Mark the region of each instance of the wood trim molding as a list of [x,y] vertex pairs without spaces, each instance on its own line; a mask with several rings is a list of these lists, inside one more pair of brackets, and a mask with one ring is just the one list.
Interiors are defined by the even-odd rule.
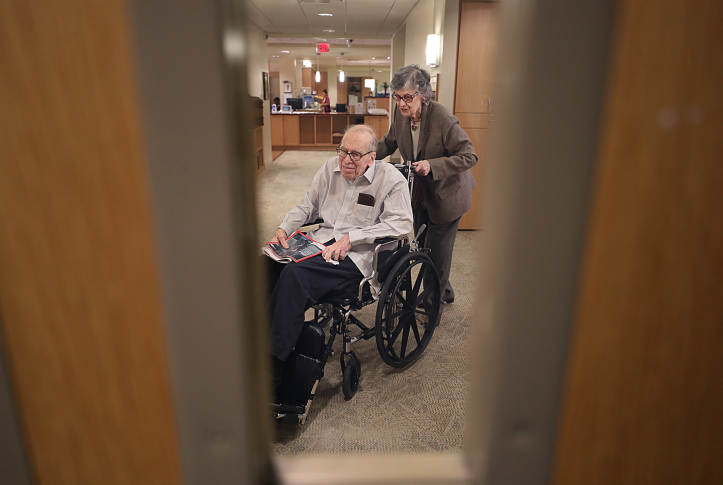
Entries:
[[285,485],[468,485],[471,481],[471,476],[462,453],[422,453],[424,454],[364,455],[322,455],[295,457],[275,457],[275,463],[280,481]]

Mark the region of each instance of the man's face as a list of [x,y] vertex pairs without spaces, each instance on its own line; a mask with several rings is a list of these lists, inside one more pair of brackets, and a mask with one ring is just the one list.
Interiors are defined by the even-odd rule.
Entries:
[[[373,151],[363,156],[357,161],[352,160],[352,156],[339,156],[339,164],[342,175],[348,180],[353,181],[364,173],[375,161],[376,152]],[[367,153],[368,138],[362,134],[352,132],[345,135],[340,146],[340,148],[351,154],[360,155]]]

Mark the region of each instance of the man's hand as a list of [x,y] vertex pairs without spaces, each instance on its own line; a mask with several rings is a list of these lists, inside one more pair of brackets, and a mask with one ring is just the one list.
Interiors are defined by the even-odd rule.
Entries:
[[273,238],[270,242],[273,243],[277,243],[281,244],[283,248],[288,249],[289,247],[288,243],[286,242],[287,236],[287,235],[284,229],[280,228],[278,228]]
[[339,261],[344,259],[348,251],[352,246],[349,240],[348,234],[330,246],[328,246],[323,250],[322,255],[327,263],[332,259]]
[[422,161],[413,162],[412,167],[416,173],[422,176],[425,176],[430,173],[431,169],[430,164],[428,160],[420,160]]

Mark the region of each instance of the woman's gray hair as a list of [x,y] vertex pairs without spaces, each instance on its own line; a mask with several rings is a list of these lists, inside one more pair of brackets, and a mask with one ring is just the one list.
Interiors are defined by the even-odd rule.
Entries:
[[409,65],[402,67],[396,71],[391,81],[391,89],[394,91],[399,91],[408,87],[416,91],[422,98],[424,105],[430,101],[433,92],[430,80],[430,74],[425,70],[420,68],[419,65]]
[[367,136],[368,143],[366,149],[367,152],[376,151],[378,141],[377,136],[375,132],[371,126],[366,124],[359,124],[357,125],[351,125],[346,128],[344,135],[351,133],[357,133],[362,134]]

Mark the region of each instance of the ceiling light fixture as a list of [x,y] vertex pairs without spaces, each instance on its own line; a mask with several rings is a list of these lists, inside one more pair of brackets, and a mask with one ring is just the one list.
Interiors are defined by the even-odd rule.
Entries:
[[290,53],[290,51],[286,50],[282,50],[281,53],[285,53],[286,54]]
[[426,65],[433,67],[438,67],[439,63],[440,45],[440,34],[430,34],[427,36],[426,55]]
[[320,55],[321,54],[317,53],[317,69],[315,77],[315,82],[319,83],[321,80],[321,78],[319,70],[319,63]]
[[339,78],[339,82],[343,83],[345,80],[345,74],[343,68],[343,57],[344,53],[342,52],[340,53],[341,59],[341,65],[342,69],[340,71]]
[[326,29],[324,30],[323,31],[323,32],[330,33],[334,33],[335,31],[330,29]]
[[327,13],[321,13],[317,15],[320,15],[318,16],[327,17],[333,17],[333,14]]
[[371,78],[365,79],[364,83],[365,87],[371,90],[373,90],[374,89],[375,81],[372,74],[371,73],[372,72],[371,65],[371,61],[369,64],[370,69],[370,74]]

